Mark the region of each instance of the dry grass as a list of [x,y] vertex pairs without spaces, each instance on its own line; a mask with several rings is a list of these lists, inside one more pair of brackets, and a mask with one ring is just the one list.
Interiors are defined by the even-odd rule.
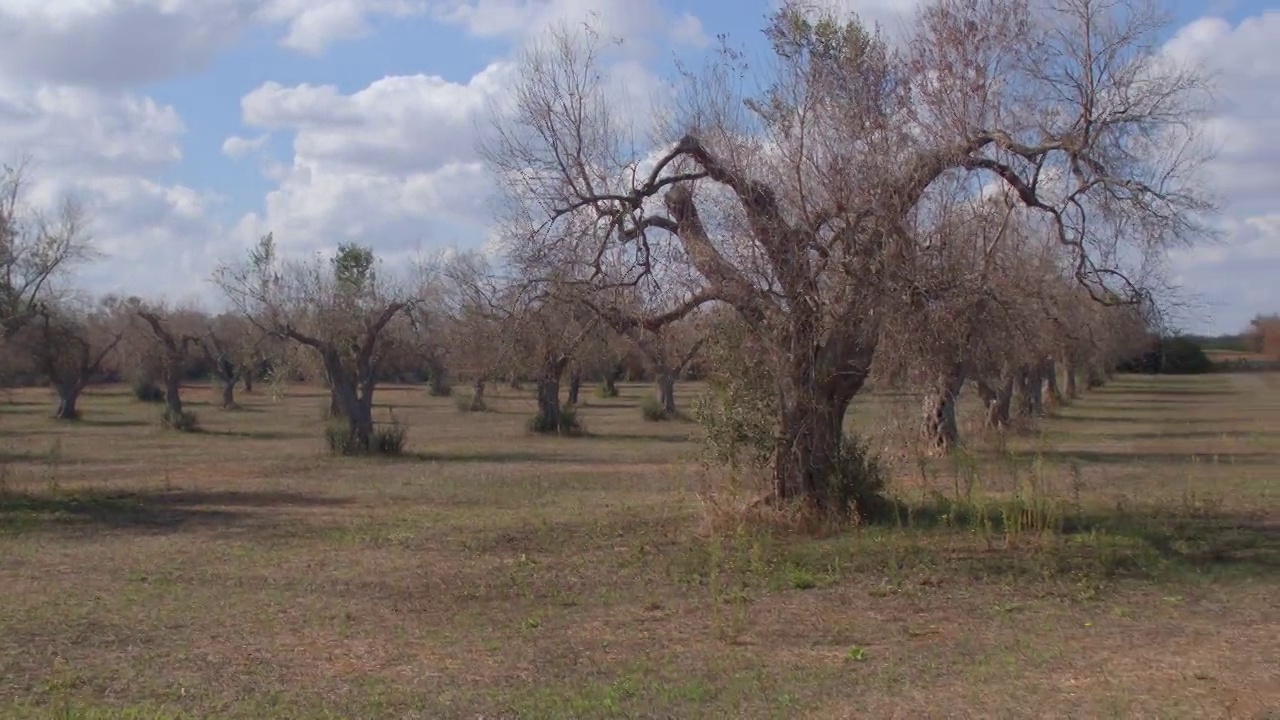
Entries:
[[[218,412],[198,387],[189,391],[202,433],[163,433],[149,407],[112,388],[85,397],[83,422],[56,424],[45,392],[13,392],[0,407],[0,716],[77,718],[918,717],[1263,717],[1280,712],[1280,523],[1280,376],[1258,374],[1119,380],[997,451],[979,447],[948,458],[899,458],[897,489],[913,510],[898,527],[865,529],[820,539],[784,538],[757,530],[705,535],[688,423],[643,423],[637,407],[647,388],[625,386],[620,399],[589,399],[582,411],[590,438],[532,438],[523,429],[533,398],[510,394],[493,398],[494,413],[463,413],[419,387],[380,390],[379,401],[410,426],[410,456],[396,459],[335,459],[322,456],[320,393],[296,390],[278,404],[265,395],[245,396],[242,411]],[[888,428],[898,400],[870,397],[853,410],[862,427]]]

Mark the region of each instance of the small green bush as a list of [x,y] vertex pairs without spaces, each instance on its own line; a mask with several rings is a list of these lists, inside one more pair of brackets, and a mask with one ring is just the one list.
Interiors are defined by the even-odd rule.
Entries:
[[658,422],[670,420],[671,416],[667,413],[662,404],[656,397],[651,396],[647,396],[642,402],[640,406],[642,416],[645,421],[654,422]]
[[194,412],[184,411],[174,413],[168,408],[162,411],[160,420],[162,427],[183,432],[196,432],[200,429],[198,419]]
[[559,415],[558,423],[539,414],[530,419],[527,427],[529,431],[538,434],[569,436],[573,437],[585,435],[585,428],[574,406],[566,406],[561,408]]
[[615,383],[615,385],[611,386],[607,383],[602,382],[597,386],[596,391],[597,396],[602,399],[609,399],[618,397],[619,393]]
[[165,401],[165,393],[156,383],[150,380],[140,378],[134,380],[131,386],[132,392],[136,399],[142,402],[157,403]]
[[831,509],[842,515],[852,515],[862,522],[877,522],[884,519],[891,509],[891,504],[884,494],[887,483],[885,470],[864,440],[848,434],[841,444],[839,451],[830,466],[828,477]]
[[331,454],[339,456],[375,455],[396,456],[403,454],[407,441],[407,427],[397,421],[376,425],[370,438],[368,447],[363,447],[345,420],[335,420],[326,424],[324,430],[326,445]]
[[399,456],[403,453],[407,443],[407,427],[399,422],[392,422],[376,426],[371,441],[371,451],[379,455],[392,456]]

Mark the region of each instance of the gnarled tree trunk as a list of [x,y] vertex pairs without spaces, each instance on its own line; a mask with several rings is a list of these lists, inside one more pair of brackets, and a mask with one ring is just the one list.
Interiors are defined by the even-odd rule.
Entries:
[[1064,365],[1065,383],[1065,395],[1068,400],[1073,400],[1079,398],[1079,391],[1077,379],[1077,368],[1075,363],[1069,355],[1065,359]]
[[1042,369],[1042,375],[1044,379],[1050,403],[1055,406],[1060,406],[1065,404],[1064,396],[1059,386],[1057,375],[1057,368],[1054,359],[1049,358],[1045,360]]
[[675,400],[675,389],[676,379],[675,374],[671,369],[659,366],[655,375],[656,395],[665,415],[671,417],[677,416],[677,408]]
[[1018,399],[1018,412],[1021,417],[1029,418],[1039,416],[1043,411],[1042,393],[1043,379],[1039,366],[1023,366],[1018,370],[1016,388]]
[[79,418],[77,407],[77,401],[84,388],[83,384],[76,382],[55,384],[55,389],[58,396],[58,406],[54,416],[57,420],[75,420]]
[[536,395],[538,409],[535,421],[535,427],[544,432],[557,432],[560,426],[561,408],[559,396],[561,378],[569,361],[567,357],[562,356],[557,358],[549,359],[545,362],[537,382]]
[[792,325],[793,346],[815,348],[816,351],[790,353],[779,379],[779,428],[774,455],[774,473],[775,495],[780,500],[803,498],[813,507],[820,510],[835,510],[831,481],[832,464],[838,459],[844,435],[844,418],[850,402],[863,385],[867,376],[874,347],[863,347],[848,341],[820,345],[802,317]]
[[956,414],[956,405],[966,379],[966,370],[962,364],[956,364],[944,375],[939,380],[938,387],[926,400],[926,415],[925,434],[938,448],[949,448],[959,442],[959,432]]
[[480,412],[485,406],[484,395],[486,384],[484,378],[477,378],[474,384],[470,408],[472,412]]

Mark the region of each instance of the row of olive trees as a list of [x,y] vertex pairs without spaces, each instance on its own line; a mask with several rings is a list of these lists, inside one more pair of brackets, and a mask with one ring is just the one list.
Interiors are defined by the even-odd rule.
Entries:
[[[635,127],[638,114],[622,109],[608,72],[608,48],[588,29],[554,31],[524,54],[512,110],[502,115],[485,149],[507,200],[504,222],[515,262],[528,275],[586,296],[615,327],[652,329],[710,302],[729,307],[749,331],[753,356],[767,377],[775,419],[772,446],[774,496],[824,509],[836,504],[828,474],[841,453],[848,407],[889,351],[902,352],[902,371],[933,392],[929,421],[943,442],[955,439],[950,407],[966,380],[972,380],[1000,423],[1015,392],[1032,408],[1058,365],[1100,369],[1117,349],[1112,327],[1130,325],[1135,313],[1098,311],[1087,303],[1141,310],[1149,305],[1151,272],[1167,248],[1196,239],[1209,205],[1196,176],[1205,158],[1195,132],[1207,93],[1203,76],[1154,51],[1167,19],[1156,4],[1137,0],[933,0],[920,9],[901,44],[894,47],[854,18],[823,14],[798,3],[784,3],[766,27],[773,55],[755,65],[727,46],[703,71],[686,73],[670,104],[641,115],[654,132]],[[651,283],[683,290],[660,309],[617,299],[617,291]]]

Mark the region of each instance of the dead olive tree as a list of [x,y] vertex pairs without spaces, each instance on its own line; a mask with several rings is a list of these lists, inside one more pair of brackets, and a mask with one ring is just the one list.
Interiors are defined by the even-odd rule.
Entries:
[[268,234],[253,248],[245,261],[221,266],[215,273],[215,280],[242,314],[261,329],[310,350],[322,365],[330,388],[332,403],[349,430],[353,453],[371,452],[374,434],[373,399],[381,363],[389,350],[395,333],[385,332],[394,320],[403,319],[412,299],[378,271],[376,258],[370,249],[354,244],[341,245],[334,257],[291,261],[278,258],[273,236]]
[[11,338],[28,351],[37,369],[47,377],[58,397],[58,405],[54,418],[61,420],[74,420],[80,417],[77,403],[85,387],[102,371],[105,360],[121,341],[123,330],[103,309],[85,311],[76,308],[70,303],[64,302],[57,305],[42,304],[34,311],[35,315],[17,328]]
[[485,154],[502,182],[525,253],[570,257],[555,247],[594,238],[600,255],[626,245],[638,276],[667,259],[672,244],[700,280],[696,294],[731,305],[757,336],[776,384],[777,428],[773,452],[774,494],[824,508],[833,505],[829,475],[841,449],[847,407],[867,380],[886,316],[911,311],[911,256],[919,243],[908,222],[936,181],[956,174],[1006,189],[1037,216],[1074,278],[1093,298],[1142,296],[1125,266],[1129,258],[1193,240],[1201,230],[1198,215],[1212,208],[1198,193],[1195,126],[1205,85],[1200,76],[1153,51],[1165,18],[1141,0],[935,0],[919,12],[898,52],[853,18],[817,14],[788,2],[768,21],[773,56],[756,67],[728,49],[702,73],[689,73],[677,108],[655,108],[650,115],[671,118],[659,143],[640,146],[611,98],[602,49],[591,34],[559,30],[526,53],[516,85],[514,105],[502,118]]
[[144,322],[146,329],[157,348],[160,361],[160,372],[164,385],[166,407],[163,415],[167,423],[179,426],[184,418],[184,411],[181,396],[181,386],[190,365],[200,347],[200,339],[191,332],[198,323],[192,312],[169,311],[161,306],[155,307],[141,305],[136,310],[137,317]]
[[196,339],[220,386],[220,402],[223,409],[235,408],[235,387],[243,381],[246,393],[252,391],[253,376],[258,372],[265,358],[264,348],[269,336],[241,316],[223,313],[211,319]]

